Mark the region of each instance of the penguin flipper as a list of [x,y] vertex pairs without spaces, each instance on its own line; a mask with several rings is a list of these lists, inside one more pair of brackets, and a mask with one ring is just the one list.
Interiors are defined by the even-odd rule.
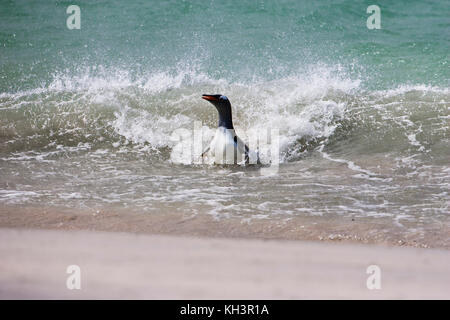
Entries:
[[210,147],[209,145],[202,153],[201,156],[203,159],[204,157],[205,156],[208,151],[209,153]]
[[[249,164],[250,158],[250,154],[249,156],[250,151],[249,147],[236,135],[234,138],[234,141],[237,148],[240,153],[244,154],[244,158],[245,164]],[[258,158],[258,164],[259,162],[259,156]]]

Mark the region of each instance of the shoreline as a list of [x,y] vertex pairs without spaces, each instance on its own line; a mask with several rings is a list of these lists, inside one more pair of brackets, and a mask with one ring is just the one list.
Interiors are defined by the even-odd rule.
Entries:
[[[446,299],[450,298],[450,276],[447,269],[450,264],[449,248],[444,240],[446,229],[440,229],[441,234],[433,234],[435,238],[426,238],[430,245],[413,237],[405,238],[392,229],[383,234],[384,223],[371,221],[336,220],[319,217],[243,221],[239,219],[228,218],[218,220],[206,215],[186,216],[179,213],[142,214],[115,210],[79,210],[56,208],[2,206],[0,212],[0,299]],[[81,290],[68,290],[66,286],[67,275],[66,270],[69,265],[79,265],[83,277]],[[366,283],[368,277],[367,268],[372,265],[379,266],[382,274],[381,290],[368,290]],[[429,248],[434,244],[444,244],[437,248]]]
[[219,219],[207,214],[188,215],[166,211],[158,214],[150,214],[115,208],[92,210],[87,210],[49,207],[13,206],[1,205],[0,210],[0,228],[72,230],[119,232],[138,234],[189,236],[198,237],[217,238],[308,241],[340,243],[348,243],[428,248],[450,249],[450,225],[445,222],[433,225],[428,225],[426,231],[416,227],[392,225],[391,220],[383,220],[383,218],[363,218],[307,216],[274,217],[270,219],[257,219],[247,220],[242,217],[228,217]]
[[[446,250],[434,249],[405,248],[348,244],[337,244],[300,241],[228,239],[219,239],[90,231],[29,230],[0,228],[0,270],[0,299],[448,299],[450,295],[448,267],[450,263],[450,256]],[[77,265],[80,269],[80,290],[68,290],[66,283],[70,275],[66,272],[69,265]],[[368,267],[374,265],[380,268],[380,289],[367,289]]]

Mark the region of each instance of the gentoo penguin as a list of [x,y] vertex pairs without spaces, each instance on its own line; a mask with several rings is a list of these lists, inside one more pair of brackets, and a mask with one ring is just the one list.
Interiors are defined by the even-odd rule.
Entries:
[[211,156],[216,164],[258,164],[260,163],[258,154],[249,150],[248,146],[237,136],[233,126],[231,104],[229,100],[226,96],[219,94],[210,95],[208,94],[203,94],[202,98],[208,101],[215,106],[218,112],[219,118],[218,126],[215,135],[208,148],[202,153],[202,157],[207,156]]

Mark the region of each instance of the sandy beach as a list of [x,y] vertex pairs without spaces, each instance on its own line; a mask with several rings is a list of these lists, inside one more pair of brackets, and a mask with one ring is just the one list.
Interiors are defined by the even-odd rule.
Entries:
[[[449,274],[450,258],[446,225],[437,225],[434,233],[410,233],[408,237],[392,228],[387,232],[384,222],[369,220],[349,221],[307,217],[285,220],[279,219],[243,221],[239,219],[216,220],[205,215],[191,216],[165,212],[157,215],[139,214],[131,212],[79,210],[47,208],[3,206],[0,211],[0,299],[7,299],[197,299],[442,299],[450,298]],[[78,265],[81,270],[81,290],[68,290],[66,286],[67,275],[66,270],[69,265]],[[367,268],[372,265],[379,266],[381,274],[381,289],[368,290],[366,283],[368,277]]]
[[390,219],[376,218],[349,218],[312,216],[270,217],[270,219],[245,219],[241,217],[226,217],[222,219],[206,214],[193,215],[163,210],[157,213],[150,214],[117,208],[106,208],[101,210],[27,206],[12,206],[2,205],[0,209],[0,227],[7,228],[36,229],[81,230],[119,232],[216,238],[227,238],[277,240],[300,240],[339,243],[368,244],[375,244],[393,246],[450,249],[450,224],[447,219],[442,222],[427,225],[425,231],[414,224],[409,225],[406,220],[403,225],[393,224]]
[[[0,229],[0,299],[57,299],[108,298],[131,299],[321,299],[449,299],[450,295],[448,267],[450,263],[450,254],[444,250],[374,246],[293,241],[220,239],[101,232]],[[68,290],[65,284],[69,275],[65,271],[70,264],[80,266],[81,290]],[[368,290],[366,283],[369,275],[365,272],[370,264],[380,267],[380,289]]]

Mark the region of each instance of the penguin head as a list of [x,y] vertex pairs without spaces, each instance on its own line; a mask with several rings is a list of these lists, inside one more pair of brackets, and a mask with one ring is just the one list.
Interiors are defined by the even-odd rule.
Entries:
[[211,95],[207,94],[203,94],[202,97],[204,99],[208,101],[214,105],[218,110],[220,113],[220,109],[221,110],[231,109],[231,104],[229,100],[226,96],[219,94]]
[[208,101],[213,104],[216,108],[219,114],[219,126],[223,126],[227,128],[233,128],[232,121],[232,119],[231,104],[229,100],[226,96],[219,94],[209,95],[211,94],[203,94],[201,99],[204,99]]

